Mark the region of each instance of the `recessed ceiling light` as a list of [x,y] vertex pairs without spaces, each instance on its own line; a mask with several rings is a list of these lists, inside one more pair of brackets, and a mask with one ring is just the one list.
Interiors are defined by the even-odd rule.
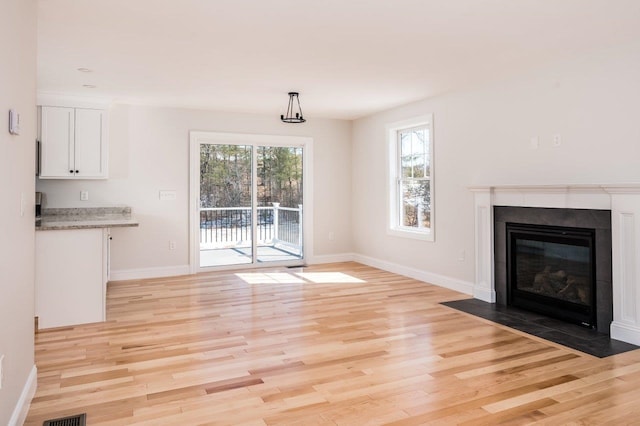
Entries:
[[76,69],[80,72],[89,73],[94,71],[88,68],[80,67],[82,68],[78,68]]
[[94,85],[88,84],[84,84],[83,87],[85,88],[92,89],[97,87]]

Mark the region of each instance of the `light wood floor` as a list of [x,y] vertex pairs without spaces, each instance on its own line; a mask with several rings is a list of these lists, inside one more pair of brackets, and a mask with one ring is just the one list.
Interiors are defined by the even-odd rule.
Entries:
[[40,426],[45,419],[87,412],[89,425],[185,425],[216,424],[251,425],[294,424],[304,425],[421,424],[604,424],[639,424],[640,416],[640,350],[601,360],[485,321],[437,304],[468,296],[355,263],[344,263],[297,269],[270,269],[112,283],[108,291],[108,322],[41,332],[36,337],[38,387],[26,424]]

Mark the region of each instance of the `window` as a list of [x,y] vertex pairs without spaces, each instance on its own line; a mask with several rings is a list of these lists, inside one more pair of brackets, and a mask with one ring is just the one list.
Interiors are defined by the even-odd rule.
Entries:
[[433,174],[433,154],[432,115],[422,117],[388,126],[389,144],[389,233],[399,236],[434,241]]

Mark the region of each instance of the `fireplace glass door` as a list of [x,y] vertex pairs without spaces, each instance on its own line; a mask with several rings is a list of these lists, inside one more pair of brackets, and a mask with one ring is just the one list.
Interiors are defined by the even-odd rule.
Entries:
[[594,251],[594,231],[589,229],[539,226],[507,223],[507,250],[508,300],[511,305],[534,311],[592,328],[596,326]]

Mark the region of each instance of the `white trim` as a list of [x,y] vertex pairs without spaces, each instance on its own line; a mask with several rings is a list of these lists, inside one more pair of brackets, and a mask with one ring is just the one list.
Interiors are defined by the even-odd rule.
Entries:
[[189,265],[179,265],[175,266],[136,269],[116,270],[112,270],[110,274],[110,281],[121,281],[139,279],[155,278],[177,276],[191,274]]
[[409,128],[416,127],[424,125],[432,126],[433,122],[433,114],[423,114],[415,117],[386,124],[386,128],[389,135],[391,136],[391,133],[394,133],[398,130]]
[[540,192],[548,193],[555,192],[563,193],[570,192],[586,192],[590,194],[599,192],[608,193],[640,193],[640,183],[630,183],[608,184],[557,184],[539,185],[517,184],[500,184],[472,185],[467,188],[472,192],[492,190],[496,191],[504,191],[531,192],[535,193]]
[[496,294],[495,290],[478,287],[473,288],[473,297],[480,300],[490,303],[495,303],[496,301]]
[[370,257],[358,254],[355,254],[354,261],[390,272],[402,275],[432,284],[437,286],[446,288],[466,294],[473,295],[473,284],[474,283],[424,271],[391,262]]
[[194,229],[199,220],[198,216],[200,207],[200,201],[199,196],[200,188],[198,171],[200,167],[200,156],[196,153],[200,153],[200,132],[192,132],[189,132],[189,218],[188,222],[189,260],[189,270],[191,274],[197,273],[199,269],[199,240]]
[[[256,223],[258,220],[257,210],[258,202],[257,186],[258,178],[258,152],[257,145],[253,144],[251,147],[251,218],[253,218],[251,225],[251,243],[252,247],[251,254],[251,262],[254,266],[257,262],[258,256],[258,250],[252,248],[257,246],[257,227]],[[274,216],[274,228],[277,222]],[[201,235],[201,230],[198,228],[198,234]],[[275,240],[274,245],[275,247]]]
[[614,320],[611,324],[610,329],[610,337],[613,339],[618,340],[636,345],[640,345],[640,328],[626,324],[624,324]]
[[[191,130],[189,136],[189,272],[193,274],[206,271],[199,266],[199,202],[199,173],[200,167],[199,160],[200,144],[204,143],[219,144],[244,144],[274,146],[298,146],[303,148],[303,201],[304,205],[303,226],[303,258],[302,263],[313,256],[313,197],[313,138],[300,136],[229,133]],[[259,267],[272,266],[282,266],[289,263],[274,262],[267,265],[259,263]],[[223,270],[225,267],[212,267],[205,270]],[[239,265],[229,265],[236,269]]]
[[[433,242],[435,238],[435,189],[434,142],[433,114],[425,114],[405,120],[389,123],[385,126],[387,137],[387,165],[386,169],[387,177],[387,189],[386,193],[387,199],[387,234],[403,238],[410,238]],[[426,126],[429,131],[429,145],[430,169],[429,180],[430,184],[429,188],[431,200],[430,219],[430,229],[419,228],[414,230],[405,228],[398,225],[398,186],[397,173],[399,157],[398,149],[398,139],[397,132],[401,130],[412,128]]]
[[393,236],[428,241],[433,242],[434,238],[433,229],[425,230],[416,230],[405,228],[398,227],[394,228],[387,228],[387,234]]
[[65,95],[57,93],[49,93],[41,92],[37,94],[37,106],[44,106],[70,107],[83,108],[105,109],[109,108],[113,100],[110,98],[79,96]]
[[270,267],[300,267],[304,266],[304,259],[296,259],[292,260],[288,260],[279,262],[270,262],[266,263],[262,262],[252,263],[244,263],[224,265],[218,265],[198,268],[198,274],[202,273],[226,271],[249,270],[269,268]]
[[357,255],[353,253],[339,253],[337,254],[326,255],[322,255],[312,256],[307,263],[312,265],[319,264],[340,263],[345,262],[349,262],[354,261]]
[[230,133],[210,131],[189,131],[191,141],[195,140],[199,143],[243,145],[248,143],[253,144],[272,146],[304,146],[314,140],[310,137],[285,135],[251,134],[245,133]]
[[30,404],[35,394],[37,387],[37,368],[34,364],[29,375],[18,400],[11,417],[9,418],[8,426],[19,426],[24,424],[29,410]]
[[[394,273],[410,277],[422,281],[469,295],[473,294],[473,283],[421,270],[355,253],[339,253],[335,254],[310,256],[305,263],[311,265],[350,262],[356,262]],[[144,269],[111,271],[111,281],[120,281],[138,279],[157,278],[190,274],[189,264],[166,268],[148,268]],[[242,265],[231,265],[224,267],[218,267],[204,268],[201,272],[262,268],[270,266],[263,263],[255,265],[248,264]],[[295,267],[295,261],[290,265]]]
[[640,183],[612,184],[573,184],[539,185],[514,184],[508,185],[475,185],[468,188],[474,193],[476,252],[474,297],[490,302],[495,292],[495,282],[493,273],[494,255],[492,210],[494,206],[512,206],[554,208],[595,209],[611,210],[613,321],[610,326],[610,335],[614,339],[640,345],[640,264],[637,253],[640,243],[640,216]]
[[495,303],[496,299],[496,295],[494,281],[495,274],[493,260],[494,234],[492,199],[492,194],[489,192],[481,193],[476,191],[474,199],[474,206],[475,216],[474,220],[475,228],[474,236],[476,264],[475,273],[474,297],[490,303]]

